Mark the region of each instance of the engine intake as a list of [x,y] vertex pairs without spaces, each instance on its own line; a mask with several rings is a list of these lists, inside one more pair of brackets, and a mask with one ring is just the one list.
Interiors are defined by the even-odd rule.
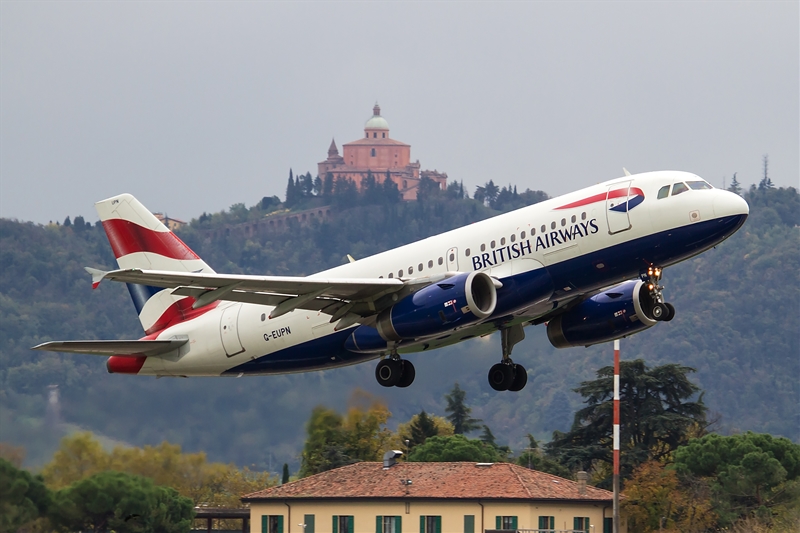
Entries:
[[492,315],[497,305],[497,294],[494,280],[484,272],[472,272],[459,274],[435,284],[430,285],[407,297],[381,312],[377,317],[375,327],[360,325],[346,341],[345,347],[351,351],[362,353],[378,352],[386,349],[387,343],[434,336],[461,327],[476,323]]
[[656,324],[656,320],[652,314],[654,302],[643,281],[627,281],[585,300],[573,308],[549,321],[547,328],[548,339],[555,348],[564,348],[591,345],[610,341],[642,331]]

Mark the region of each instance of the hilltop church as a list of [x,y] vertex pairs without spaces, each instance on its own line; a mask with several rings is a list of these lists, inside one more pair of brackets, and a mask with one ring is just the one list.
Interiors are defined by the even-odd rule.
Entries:
[[329,173],[335,180],[341,178],[352,179],[360,190],[362,182],[371,172],[378,183],[383,183],[387,176],[395,182],[404,200],[415,200],[421,179],[427,177],[436,183],[443,191],[447,186],[447,174],[428,170],[420,171],[420,164],[418,160],[414,163],[410,163],[410,145],[390,138],[388,122],[381,115],[380,106],[376,103],[373,109],[373,115],[365,124],[364,137],[343,145],[343,155],[340,155],[333,139],[328,151],[328,158],[318,164],[318,176],[324,179]]

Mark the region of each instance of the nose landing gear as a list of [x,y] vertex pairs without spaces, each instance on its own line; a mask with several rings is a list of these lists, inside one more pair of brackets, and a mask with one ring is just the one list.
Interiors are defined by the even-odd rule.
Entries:
[[512,391],[516,392],[522,390],[527,383],[528,378],[526,369],[521,364],[516,364],[512,361],[510,356],[514,345],[524,339],[524,331],[521,324],[501,329],[501,340],[503,353],[501,362],[492,366],[488,375],[488,380],[491,387],[497,391]]
[[651,312],[652,318],[658,321],[663,321],[667,322],[672,320],[676,313],[675,307],[670,303],[664,301],[663,292],[664,286],[659,285],[663,272],[661,268],[651,264],[646,273],[642,274],[641,278],[647,285],[650,297],[653,302]]

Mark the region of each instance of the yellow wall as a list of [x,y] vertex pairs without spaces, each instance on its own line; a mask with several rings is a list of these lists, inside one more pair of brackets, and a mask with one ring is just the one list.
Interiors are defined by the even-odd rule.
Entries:
[[[251,503],[251,533],[261,533],[261,515],[284,515],[284,533],[303,533],[301,525],[306,514],[315,515],[315,533],[332,533],[332,515],[354,515],[354,533],[375,533],[377,516],[402,516],[402,533],[419,533],[421,516],[442,516],[442,533],[464,533],[464,515],[475,515],[475,533],[488,529],[495,529],[496,516],[518,516],[517,529],[537,529],[539,516],[554,516],[556,529],[573,530],[573,517],[589,517],[594,528],[593,533],[603,533],[603,504],[569,503],[547,504],[481,502],[484,508],[476,501],[459,502],[458,500],[421,502],[385,501],[294,502],[287,500],[289,507],[283,501],[264,503]],[[605,511],[605,516],[612,516],[610,505]],[[624,523],[621,532],[626,533]],[[483,530],[480,524],[483,515]]]

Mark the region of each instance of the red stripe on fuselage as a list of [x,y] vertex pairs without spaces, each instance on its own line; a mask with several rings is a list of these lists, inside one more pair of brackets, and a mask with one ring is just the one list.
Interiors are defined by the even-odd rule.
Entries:
[[619,197],[639,195],[644,196],[644,194],[642,190],[638,188],[622,188],[620,189],[613,190],[606,193],[602,193],[562,206],[556,208],[557,210],[575,208],[610,199]]
[[197,309],[192,309],[192,305],[196,300],[191,297],[186,297],[171,304],[153,325],[144,332],[148,335],[156,335],[161,331],[173,325],[198,317],[215,308],[219,305],[219,301],[207,305]]
[[177,260],[194,260],[199,258],[185,243],[172,232],[156,232],[129,221],[121,219],[110,219],[103,222],[103,226],[116,258],[122,257],[129,254],[139,252],[150,252]]

